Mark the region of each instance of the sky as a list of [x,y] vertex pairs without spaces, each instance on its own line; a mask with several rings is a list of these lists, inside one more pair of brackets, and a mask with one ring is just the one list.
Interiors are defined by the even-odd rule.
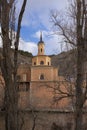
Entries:
[[[47,55],[56,54],[61,52],[61,43],[59,43],[60,37],[59,37],[55,35],[51,35],[53,34],[52,29],[52,23],[50,21],[50,10],[54,9],[58,9],[59,11],[64,10],[66,9],[68,4],[68,0],[27,0],[27,3],[25,11],[22,22],[21,34],[20,39],[19,49],[30,52],[34,55],[38,54],[37,53],[37,43],[39,42],[40,34],[41,30],[42,32],[42,34],[43,40],[45,44],[45,52]],[[17,15],[20,10],[21,6],[23,0],[18,0],[17,7]]]
[[[23,18],[22,22],[20,38],[19,49],[22,50],[30,52],[34,55],[37,55],[37,45],[39,41],[40,37],[40,32],[42,32],[43,42],[44,40],[45,46],[45,53],[48,55],[57,54],[61,52],[61,43],[59,42],[61,38],[59,36],[53,35],[52,27],[52,23],[50,21],[50,10],[56,9],[60,11],[60,12],[65,10],[66,9],[68,4],[68,0],[27,0],[27,3]],[[17,0],[16,11],[16,17],[18,17],[23,0]]]

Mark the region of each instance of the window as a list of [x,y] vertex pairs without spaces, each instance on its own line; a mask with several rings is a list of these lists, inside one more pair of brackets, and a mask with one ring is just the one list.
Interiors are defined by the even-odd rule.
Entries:
[[18,90],[19,92],[22,91],[26,91],[26,86],[25,85],[20,83],[18,86]]
[[49,61],[48,64],[49,66]]
[[40,76],[40,80],[44,80],[44,75],[42,73]]
[[42,53],[42,49],[41,47],[41,51]]
[[40,65],[44,65],[44,61],[40,61]]
[[18,85],[17,89],[20,93],[21,90],[22,92],[25,91],[29,91],[30,89],[30,83],[29,82],[23,83],[25,82],[22,82],[18,83]]
[[34,62],[34,65],[36,65],[36,62]]

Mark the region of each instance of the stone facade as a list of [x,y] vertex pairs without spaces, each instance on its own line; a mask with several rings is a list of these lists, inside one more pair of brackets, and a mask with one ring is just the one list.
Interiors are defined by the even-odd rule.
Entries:
[[[69,86],[65,80],[64,77],[59,76],[58,73],[58,68],[52,66],[51,63],[51,59],[49,56],[45,55],[45,45],[43,41],[42,40],[42,35],[40,36],[40,40],[38,43],[38,54],[32,58],[32,63],[31,65],[27,64],[20,64],[18,68],[17,74],[18,90],[18,97],[19,95],[18,105],[20,109],[27,109],[31,108],[40,109],[61,109],[68,108],[70,107],[69,103],[71,102],[70,99],[66,98],[65,99],[60,97],[58,98],[62,99],[58,102],[56,102],[56,100],[58,97],[59,96],[64,96],[64,94],[58,94],[58,89],[62,90],[63,92],[67,92],[67,86]],[[1,96],[0,97],[0,104],[2,107],[4,96],[4,88],[2,83],[1,87],[0,92]],[[1,78],[2,79],[2,75]],[[0,81],[2,82],[2,80]]]
[[[51,128],[53,128],[53,126],[56,126],[57,127],[56,130],[75,130],[75,128],[74,113],[72,112],[66,111],[68,112],[60,111],[22,111],[24,112],[20,112],[19,117],[18,123],[20,127],[22,123],[22,130],[32,130],[32,129],[34,125],[35,122],[35,130],[55,130]],[[5,130],[5,115],[2,111],[2,114],[0,111],[0,130]],[[87,130],[87,113],[83,113],[83,129],[81,130]]]
[[[17,79],[18,85],[18,90],[19,98],[18,103],[19,109],[23,109],[19,112],[19,115],[18,124],[22,125],[21,124],[22,121],[23,125],[22,129],[25,130],[32,130],[35,122],[35,130],[52,130],[52,129],[55,125],[57,128],[57,129],[61,127],[62,130],[74,130],[74,121],[75,115],[71,108],[72,108],[72,99],[68,98],[64,98],[62,99],[62,97],[65,96],[65,93],[70,92],[73,85],[73,83],[71,87],[71,84],[64,79],[64,77],[59,76],[58,73],[58,68],[52,66],[51,63],[51,59],[49,56],[45,55],[45,45],[43,41],[42,40],[42,36],[40,36],[40,40],[38,43],[38,54],[32,58],[32,65],[26,64],[20,64],[18,68],[18,81]],[[0,77],[0,107],[4,106],[3,105],[4,95],[4,81],[1,75]],[[5,115],[4,111],[1,111],[0,114],[0,130],[5,130]],[[85,127],[85,130],[87,129],[86,121],[87,121],[87,112],[83,113],[83,123]],[[58,102],[56,101],[59,97],[60,100]]]
[[[19,107],[22,108],[28,109],[28,108],[45,109],[51,109],[49,108],[56,109],[57,108],[62,109],[60,108],[64,109],[64,107],[68,107],[68,103],[71,101],[68,99],[64,99],[60,101],[59,102],[59,103],[54,102],[55,94],[55,87],[59,87],[58,86],[64,91],[66,91],[66,89],[65,85],[61,82],[65,81],[64,78],[58,75],[58,68],[52,66],[51,63],[51,58],[49,56],[45,55],[45,45],[43,41],[42,40],[42,34],[40,37],[40,41],[38,43],[38,54],[32,58],[32,65],[30,66],[27,64],[21,64],[18,69],[19,85],[18,90],[19,88]],[[59,86],[59,82],[61,83]],[[67,84],[66,85],[67,87]]]

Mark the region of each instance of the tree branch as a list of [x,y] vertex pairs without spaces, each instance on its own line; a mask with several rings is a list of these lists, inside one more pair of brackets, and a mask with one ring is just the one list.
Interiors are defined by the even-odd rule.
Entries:
[[14,60],[14,78],[17,72],[17,66],[16,68],[17,64],[18,54],[17,55],[19,42],[20,35],[21,23],[23,16],[26,4],[27,0],[24,0],[22,6],[19,16],[18,21],[17,32],[16,36],[15,47]]

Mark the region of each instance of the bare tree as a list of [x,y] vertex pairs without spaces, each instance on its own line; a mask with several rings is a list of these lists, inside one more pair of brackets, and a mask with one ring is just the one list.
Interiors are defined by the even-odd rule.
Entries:
[[54,87],[52,87],[53,91],[53,104],[61,104],[59,103],[65,100],[66,104],[66,106],[68,110],[71,109],[74,111],[75,101],[74,103],[75,96],[75,92],[74,94],[75,89],[74,84],[75,86],[74,82],[69,81],[71,80],[67,81],[66,79],[63,81],[59,81],[55,83]]
[[33,122],[32,130],[35,130],[36,124],[37,114],[34,113],[33,108],[32,110]]
[[25,115],[24,111],[18,111],[18,130],[22,130],[25,125],[24,115]]
[[[15,14],[15,0],[1,0],[0,3],[0,19],[1,29],[1,33],[3,49],[1,63],[1,68],[5,83],[5,120],[6,130],[17,130],[17,116],[18,110],[17,103],[18,99],[17,90],[17,81],[16,83],[17,77],[17,56],[19,41],[20,34],[21,24],[22,19],[26,4],[27,0],[24,0],[19,15],[18,20],[17,31],[15,40],[15,44],[14,59],[14,63],[12,63],[11,56],[11,46],[13,39],[9,33],[9,31],[12,35],[12,28],[10,24],[14,24],[12,22],[14,18]],[[13,31],[15,31],[14,29]]]
[[67,20],[63,19],[65,18],[59,19],[58,14],[58,12],[51,12],[51,19],[54,24],[55,27],[56,25],[56,30],[57,30],[56,34],[58,34],[62,35],[64,42],[68,43],[76,47],[77,53],[77,57],[76,55],[77,61],[77,73],[75,89],[76,96],[75,105],[75,130],[82,130],[83,114],[83,106],[87,98],[87,85],[86,83],[85,90],[83,90],[83,86],[84,76],[86,80],[86,73],[84,67],[84,65],[87,60],[87,12],[86,8],[87,8],[86,0],[73,0],[71,4],[71,6],[68,15],[70,16],[70,20],[68,17],[68,21],[70,22],[64,22]]

